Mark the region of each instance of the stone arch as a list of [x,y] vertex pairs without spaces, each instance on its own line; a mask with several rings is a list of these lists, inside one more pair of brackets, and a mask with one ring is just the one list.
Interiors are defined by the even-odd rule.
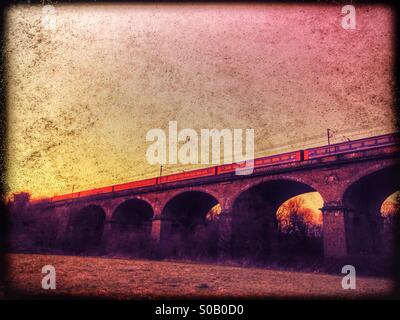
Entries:
[[165,209],[169,202],[175,198],[180,196],[181,195],[189,192],[202,193],[207,194],[214,198],[222,207],[224,203],[224,201],[219,194],[218,194],[213,190],[208,189],[204,188],[194,187],[190,187],[182,190],[178,190],[175,192],[171,193],[169,197],[165,199],[161,205],[161,209],[160,212],[162,217],[164,213],[165,215]]
[[[232,243],[234,258],[241,259],[264,260],[277,255],[282,254],[284,246],[284,239],[278,229],[278,223],[276,213],[278,208],[286,201],[298,195],[310,192],[317,192],[317,190],[308,184],[299,179],[289,179],[280,177],[273,179],[267,179],[252,185],[244,189],[236,198],[233,203],[231,212],[232,216]],[[322,237],[316,245],[318,247],[317,254],[322,256]]]
[[153,209],[150,203],[142,199],[138,198],[132,198],[124,201],[119,204],[114,210],[112,215],[112,219],[113,225],[117,227],[121,230],[128,229],[135,229],[148,228],[150,226],[154,213]]
[[125,199],[116,206],[112,214],[111,227],[107,239],[107,248],[109,251],[113,251],[125,253],[132,255],[143,257],[147,255],[149,250],[152,221],[154,214],[153,208],[149,202],[143,199],[136,197]]
[[190,257],[193,258],[215,258],[217,254],[218,226],[215,219],[211,218],[210,210],[217,207],[219,203],[217,199],[208,192],[196,190],[189,190],[173,195],[165,205],[162,211],[161,236],[161,244],[165,255],[180,258]]
[[400,166],[392,165],[378,169],[365,171],[366,174],[353,180],[351,184],[347,187],[342,196],[342,203],[349,210],[345,216],[345,221],[347,244],[348,250],[350,254],[380,254],[384,245],[382,235],[383,222],[380,213],[381,206],[385,199],[391,194],[400,189]]
[[114,214],[116,210],[122,203],[131,199],[136,199],[141,200],[146,202],[152,207],[154,212],[156,211],[154,207],[155,207],[155,204],[153,199],[146,194],[134,194],[136,195],[131,195],[127,196],[125,195],[97,201],[93,201],[93,204],[99,204],[103,208],[106,213],[107,220],[108,220],[112,222]]
[[368,162],[363,165],[359,165],[360,169],[358,169],[357,174],[353,174],[348,178],[346,179],[346,183],[343,188],[342,198],[348,188],[349,189],[352,185],[365,177],[378,172],[382,170],[389,170],[393,172],[400,170],[400,160],[387,159],[387,161],[383,160],[376,163],[368,163]]
[[236,192],[231,194],[228,198],[229,201],[226,202],[226,211],[231,212],[234,206],[235,202],[240,195],[256,186],[273,181],[282,180],[286,181],[290,181],[308,186],[310,190],[320,192],[320,187],[314,181],[310,181],[306,180],[301,177],[296,177],[289,175],[279,175],[281,176],[265,177],[250,180],[239,188],[238,187]]
[[92,205],[87,205],[79,209],[72,210],[69,215],[64,242],[64,246],[66,250],[74,253],[78,253],[96,251],[100,250],[101,241],[104,229],[104,224],[106,217],[105,212],[101,206],[90,204]]

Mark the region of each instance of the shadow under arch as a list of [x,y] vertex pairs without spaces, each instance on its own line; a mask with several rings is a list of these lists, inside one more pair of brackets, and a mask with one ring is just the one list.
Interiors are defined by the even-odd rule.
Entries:
[[164,257],[165,256],[177,258],[201,258],[212,259],[217,256],[218,227],[215,219],[208,219],[210,212],[219,205],[218,200],[210,194],[202,191],[186,191],[175,196],[167,202],[162,211],[161,238],[161,244]]
[[[279,242],[282,238],[278,227],[277,212],[278,208],[288,200],[296,196],[312,192],[318,192],[314,188],[305,183],[289,179],[276,179],[262,182],[251,187],[241,193],[235,200],[232,207],[232,250],[234,258],[242,260],[264,261],[281,254],[282,243]],[[320,243],[322,256],[322,237]],[[293,254],[301,254],[301,252],[293,252]]]
[[129,199],[119,204],[114,211],[112,217],[112,232],[108,240],[108,246],[111,246],[110,250],[133,254],[139,256],[145,256],[150,244],[151,226],[154,213],[151,204],[144,200],[136,198]]
[[98,250],[100,246],[104,229],[104,224],[106,217],[105,212],[101,206],[97,205],[88,205],[78,210],[71,212],[67,226],[64,242],[64,248],[68,251],[74,253],[80,253],[88,251]]
[[380,254],[384,252],[382,249],[384,245],[383,240],[383,222],[380,211],[382,204],[386,198],[395,192],[400,189],[400,166],[394,165],[377,170],[362,177],[352,183],[345,191],[342,198],[342,202],[349,210],[345,217],[347,244],[348,250],[350,254],[359,254],[363,255]]
[[134,199],[129,199],[119,204],[116,208],[113,213],[112,220],[115,228],[117,228],[122,231],[131,230],[148,229],[149,226],[151,226],[151,221],[153,217],[154,213],[152,206],[146,201],[141,199],[133,198]]

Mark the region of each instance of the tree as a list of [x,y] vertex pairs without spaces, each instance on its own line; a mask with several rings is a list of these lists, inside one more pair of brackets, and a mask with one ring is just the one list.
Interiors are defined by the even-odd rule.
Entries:
[[306,207],[304,198],[300,197],[294,197],[285,202],[277,211],[277,217],[280,231],[287,234],[298,234],[304,236],[316,236],[320,235],[320,229],[321,221],[320,212],[315,212],[310,208]]
[[400,193],[399,191],[393,194],[384,201],[381,208],[381,214],[384,219],[392,220],[394,215],[400,213]]
[[22,213],[26,208],[30,201],[31,195],[31,194],[26,192],[23,192],[19,193],[13,193],[11,197],[8,200],[7,204],[8,208],[13,212],[11,213]]
[[283,252],[290,255],[312,254],[312,255],[321,253],[322,247],[322,243],[321,239],[322,233],[322,225],[321,212],[316,212],[312,209],[305,206],[305,201],[303,197],[294,197],[285,202],[277,211],[277,217],[280,234],[280,247]]

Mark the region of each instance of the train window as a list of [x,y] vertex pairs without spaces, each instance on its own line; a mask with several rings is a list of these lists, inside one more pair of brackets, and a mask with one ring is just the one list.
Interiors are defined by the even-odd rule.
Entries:
[[350,148],[350,145],[348,144],[344,144],[346,145],[340,145],[338,148],[338,150],[346,150]]
[[320,148],[322,149],[317,149],[316,152],[318,154],[324,154],[328,151],[327,150],[326,148]]
[[380,138],[376,141],[379,143],[387,143],[388,142],[388,138],[386,137],[382,138]]
[[368,140],[364,142],[364,145],[369,145],[367,146],[372,145],[376,144],[375,140]]
[[270,162],[270,159],[261,159],[259,160],[255,160],[255,164],[256,166],[268,163]]
[[353,148],[361,147],[362,145],[362,143],[360,142],[356,142],[358,143],[352,143],[351,146]]

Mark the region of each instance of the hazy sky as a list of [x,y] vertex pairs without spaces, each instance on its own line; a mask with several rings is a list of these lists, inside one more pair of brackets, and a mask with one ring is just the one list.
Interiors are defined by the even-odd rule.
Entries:
[[[291,5],[125,5],[55,5],[56,30],[46,29],[42,23],[42,10],[40,6],[20,6],[9,9],[7,26],[8,92],[9,124],[8,183],[10,192],[29,191],[36,197],[63,193],[128,181],[158,174],[159,167],[148,165],[145,155],[148,144],[144,139],[150,128],[167,128],[168,121],[176,120],[180,129],[188,127],[198,130],[202,128],[253,128],[255,132],[255,149],[258,156],[326,143],[326,128],[338,130],[333,141],[343,141],[343,136],[354,138],[394,131],[393,98],[392,12],[388,8],[372,6],[356,6],[357,18],[356,30],[346,30],[341,27],[341,6]],[[179,171],[189,167],[167,166],[165,172]]]

